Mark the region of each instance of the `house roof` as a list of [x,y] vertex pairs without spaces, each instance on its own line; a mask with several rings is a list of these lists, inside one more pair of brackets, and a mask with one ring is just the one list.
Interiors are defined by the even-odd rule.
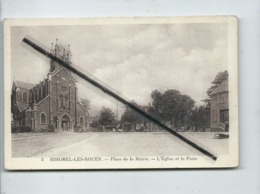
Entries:
[[226,92],[230,91],[228,89],[228,80],[224,80],[223,82],[210,93],[210,95],[213,95],[225,92]]
[[16,86],[16,87],[21,88],[28,89],[28,90],[34,87],[35,85],[30,83],[19,81],[14,81],[14,82]]

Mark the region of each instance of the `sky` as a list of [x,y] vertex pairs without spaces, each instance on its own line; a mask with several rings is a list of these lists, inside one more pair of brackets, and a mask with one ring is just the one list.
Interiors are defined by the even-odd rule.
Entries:
[[[151,101],[150,95],[153,90],[157,89],[162,92],[168,89],[176,89],[194,99],[197,105],[203,105],[202,100],[208,97],[206,92],[214,78],[218,72],[227,70],[228,61],[227,24],[209,23],[193,23],[179,24],[131,24],[109,25],[59,26],[26,26],[12,27],[11,32],[11,63],[12,79],[33,83],[37,83],[45,78],[49,70],[49,59],[27,47],[22,41],[25,36],[30,37],[48,50],[51,44],[58,38],[60,44],[65,45],[70,44],[72,56],[72,62],[75,67],[102,83],[128,100],[134,100],[139,104],[144,105]],[[93,113],[100,109],[102,106],[109,107],[115,110],[117,104],[115,100],[99,91],[89,84],[77,77],[80,98],[87,98],[90,100]],[[119,105],[122,113],[124,105]]]

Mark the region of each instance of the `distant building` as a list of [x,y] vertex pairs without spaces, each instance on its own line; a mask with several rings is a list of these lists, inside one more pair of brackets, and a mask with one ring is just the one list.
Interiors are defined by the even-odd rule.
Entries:
[[223,81],[222,82],[222,83],[213,90],[209,95],[211,99],[211,130],[220,131],[229,131],[229,96],[228,83],[228,79]]
[[[47,78],[35,85],[33,84],[20,81],[14,81],[13,83],[11,97],[11,110],[13,117],[13,126],[25,126],[29,127],[34,131],[42,131],[52,129],[55,131],[60,131],[64,130],[67,131],[86,130],[87,124],[87,116],[86,112],[78,99],[78,90],[76,86],[76,81],[69,71],[54,61],[50,61],[50,69]],[[63,49],[57,43],[51,47],[52,54],[59,57],[63,60],[70,64],[70,60],[71,54],[69,48],[67,50]],[[63,54],[59,55],[61,50],[63,50]]]

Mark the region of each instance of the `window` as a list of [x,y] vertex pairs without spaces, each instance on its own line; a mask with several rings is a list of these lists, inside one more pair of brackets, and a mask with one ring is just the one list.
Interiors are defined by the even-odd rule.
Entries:
[[27,92],[23,92],[22,98],[22,102],[26,102],[27,104],[28,100],[28,96]]
[[229,121],[229,110],[225,109],[226,110],[220,110],[220,122],[224,123]]
[[33,101],[33,94],[31,90],[30,95],[30,101],[28,102],[32,103]]
[[16,100],[19,101],[19,95],[20,97],[19,91],[16,91]]
[[40,87],[40,98],[44,97],[43,96],[43,89],[41,85]]
[[83,126],[83,117],[80,117],[80,126]]
[[218,96],[216,95],[215,95],[211,97],[212,102],[213,101],[217,101],[218,100]]
[[38,91],[34,90],[34,101],[32,102],[36,102],[37,100],[37,92]]
[[220,94],[220,103],[225,103],[225,94]]
[[38,87],[36,91],[37,93],[37,102],[40,98],[40,91]]
[[46,124],[46,116],[47,118],[46,113],[42,112],[40,115],[40,124]]

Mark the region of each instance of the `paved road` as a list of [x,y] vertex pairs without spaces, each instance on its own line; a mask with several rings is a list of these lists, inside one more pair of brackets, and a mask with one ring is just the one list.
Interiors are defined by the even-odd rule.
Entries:
[[[123,155],[132,156],[143,156],[166,155],[189,155],[200,154],[194,150],[194,149],[182,142],[172,135],[168,133],[149,133],[145,132],[121,133],[110,132],[104,133],[68,133],[62,133],[52,134],[52,133],[35,136],[29,135],[22,137],[13,137],[12,145],[13,147],[13,157],[39,157],[43,156],[47,157],[76,156],[125,156]],[[210,133],[185,133],[184,135],[200,144],[218,154],[228,154],[228,139],[218,140],[212,138],[214,134]]]

